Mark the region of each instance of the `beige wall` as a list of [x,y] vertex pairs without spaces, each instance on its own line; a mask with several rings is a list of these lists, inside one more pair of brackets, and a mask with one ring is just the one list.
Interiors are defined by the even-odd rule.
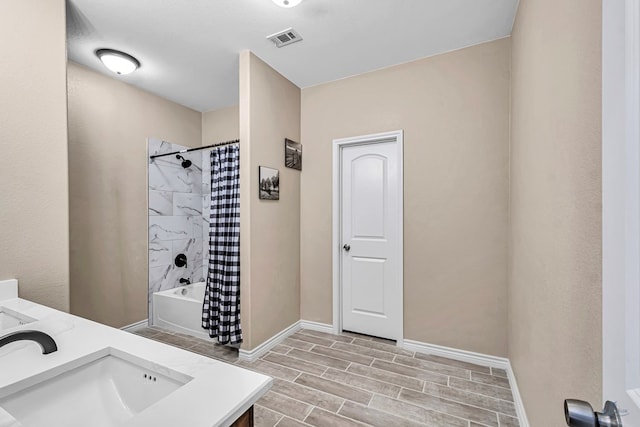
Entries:
[[73,63],[68,63],[70,221],[71,312],[111,326],[120,327],[147,318],[147,203],[147,159],[146,138],[153,137],[192,147],[200,146],[202,141],[202,118],[200,113],[151,94]]
[[[289,138],[298,141],[300,137],[300,89],[247,50],[240,55],[240,105],[239,109],[241,150],[241,276],[243,317],[244,349],[252,349],[274,335],[300,319],[300,172],[284,167],[284,139]],[[258,200],[258,165],[273,167],[280,170],[280,201]]]
[[510,269],[509,312],[509,353],[531,426],[564,426],[562,403],[568,397],[589,400],[595,407],[601,403],[601,336],[601,86],[601,0],[581,1],[521,0],[512,38],[512,102]]
[[332,140],[337,138],[404,129],[404,300],[405,338],[506,357],[508,184],[509,94],[509,38],[460,50],[302,90],[302,140],[304,156],[301,190],[301,313],[304,320],[332,323]]
[[202,146],[204,146],[226,141],[237,139],[239,138],[239,105],[229,107],[202,113]]
[[67,143],[66,78],[66,39],[65,2],[61,0],[0,1],[0,40],[3,40],[0,67],[1,94],[0,101],[0,168],[2,175],[0,198],[0,279],[19,278],[20,296],[65,311],[69,310],[69,267]]

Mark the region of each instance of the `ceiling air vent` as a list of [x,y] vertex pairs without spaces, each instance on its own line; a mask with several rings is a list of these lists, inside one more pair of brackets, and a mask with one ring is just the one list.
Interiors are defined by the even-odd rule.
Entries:
[[279,32],[266,37],[270,40],[276,45],[276,47],[280,48],[293,43],[303,40],[302,36],[291,28],[287,29]]

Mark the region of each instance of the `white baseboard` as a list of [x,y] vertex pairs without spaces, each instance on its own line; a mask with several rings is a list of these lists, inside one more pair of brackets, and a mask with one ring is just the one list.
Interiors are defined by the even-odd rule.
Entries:
[[499,357],[463,350],[437,345],[424,343],[405,339],[402,346],[408,350],[423,353],[444,357],[455,360],[486,366],[504,369],[506,370],[509,366],[509,362],[507,358]]
[[239,356],[240,360],[251,362],[256,360],[266,353],[289,336],[302,329],[306,329],[333,334],[333,325],[310,321],[300,320],[290,326],[275,335],[252,350],[239,349]]
[[316,322],[303,320],[299,321],[301,329],[306,329],[333,334],[334,330],[333,325]]
[[144,319],[142,320],[120,328],[121,330],[129,332],[134,332],[134,331],[148,327],[149,325],[148,319]]
[[510,362],[507,369],[508,378],[512,391],[514,399],[514,403],[516,411],[519,421],[520,427],[530,427],[525,409],[523,401],[518,388],[516,378]]
[[266,353],[289,336],[301,329],[300,321],[298,321],[281,331],[253,349],[249,350],[239,349],[239,359],[244,361],[253,362]]
[[403,340],[402,347],[410,351],[435,355],[455,360],[506,370],[508,378],[513,395],[515,408],[519,421],[520,427],[529,427],[529,425],[524,406],[517,384],[514,372],[511,366],[509,359],[495,356],[431,344],[410,340]]

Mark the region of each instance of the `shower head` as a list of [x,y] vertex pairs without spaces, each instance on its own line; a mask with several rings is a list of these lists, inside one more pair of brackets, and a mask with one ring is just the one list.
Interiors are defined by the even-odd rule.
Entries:
[[182,164],[181,165],[183,168],[187,168],[191,166],[192,164],[192,162],[191,161],[186,159],[182,156],[178,154],[176,157],[177,159],[182,160]]

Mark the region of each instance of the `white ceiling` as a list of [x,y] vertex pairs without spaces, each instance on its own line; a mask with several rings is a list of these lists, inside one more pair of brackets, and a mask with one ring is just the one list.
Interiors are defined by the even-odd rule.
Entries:
[[[248,48],[298,86],[302,88],[507,36],[511,31],[518,0],[304,0],[298,7],[287,9],[279,7],[269,0],[67,0],[68,58],[105,74],[199,111],[208,111],[238,103],[238,52]],[[121,50],[138,58],[142,64],[141,68],[129,76],[118,77],[104,68],[94,54],[97,48],[111,48]],[[278,49],[264,37],[292,26],[303,36],[303,41]]]

